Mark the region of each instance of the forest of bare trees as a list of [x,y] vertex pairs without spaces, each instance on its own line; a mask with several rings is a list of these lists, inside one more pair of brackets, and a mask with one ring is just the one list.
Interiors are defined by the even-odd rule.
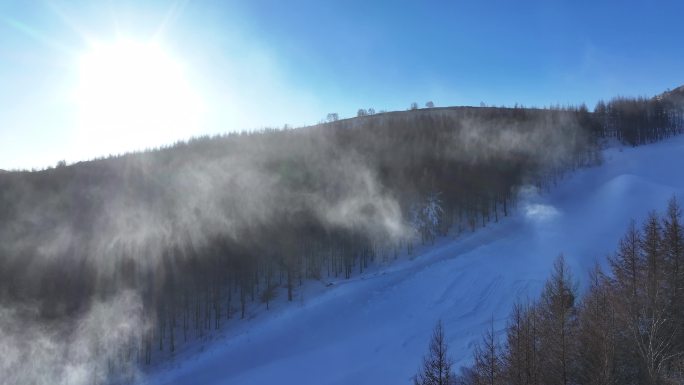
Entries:
[[[519,187],[530,184],[549,186],[572,169],[600,163],[601,140],[613,136],[637,145],[682,131],[682,110],[666,103],[635,99],[623,107],[623,99],[615,99],[591,114],[586,108],[540,109],[479,107],[438,108],[374,114],[346,120],[330,115],[329,122],[309,127],[200,138],[158,150],[101,159],[35,172],[0,173],[0,303],[11,310],[18,323],[54,323],[77,318],[100,302],[120,298],[123,293],[134,293],[137,328],[126,327],[123,346],[115,355],[120,365],[146,363],[173,353],[182,342],[208,335],[232,318],[246,318],[250,305],[267,307],[277,295],[292,301],[303,281],[347,278],[374,263],[389,261],[401,253],[411,253],[415,242],[428,243],[449,231],[472,231],[511,213]],[[576,313],[566,313],[566,305],[574,302],[572,286],[550,286],[544,314],[537,306],[523,306],[518,310],[524,333],[547,333],[537,322],[553,322],[554,332],[575,332]],[[524,359],[535,369],[526,368],[525,374],[543,382],[576,370],[554,361],[547,364],[554,372],[538,372],[542,357]],[[640,353],[654,361],[639,374],[651,378],[669,369],[670,358],[661,351]],[[645,287],[659,305],[666,289],[677,301],[682,295],[671,287],[663,289],[658,285]],[[656,259],[652,280],[666,279]],[[548,342],[563,355],[572,354],[571,347]],[[635,113],[644,125],[636,131],[628,123]],[[660,322],[652,333],[665,333]],[[62,325],[66,336],[75,331]],[[564,335],[562,345],[573,339]]]
[[676,134],[680,134],[684,129],[684,118],[681,101],[668,97],[666,93],[664,97],[648,98],[627,98],[621,97],[612,99],[608,102],[598,101],[593,114],[593,118],[602,131],[599,135],[606,136],[614,136],[620,141],[634,146],[654,142]]
[[575,384],[640,384],[653,385],[682,383],[684,378],[684,274],[681,267],[684,260],[684,231],[680,204],[672,197],[665,213],[661,216],[652,211],[641,226],[631,222],[616,251],[609,259],[609,272],[597,267],[590,273],[586,292],[579,294],[576,281],[562,255],[556,259],[550,276],[538,300],[516,304],[512,310],[503,336],[498,336],[493,329],[487,331],[475,352],[473,366],[464,369],[456,382],[465,385],[528,384],[562,385]]

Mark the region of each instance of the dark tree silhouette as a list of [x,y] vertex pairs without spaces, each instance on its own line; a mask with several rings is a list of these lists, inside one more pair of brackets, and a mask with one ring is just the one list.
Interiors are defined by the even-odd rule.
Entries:
[[448,354],[448,348],[444,338],[443,322],[439,321],[435,327],[430,341],[428,353],[424,356],[422,367],[414,378],[414,385],[450,385],[454,376],[452,372],[452,362]]
[[672,197],[663,218],[651,211],[640,231],[633,220],[618,246],[618,251],[610,260],[610,273],[604,273],[597,267],[590,273],[588,288],[579,302],[572,277],[562,256],[556,260],[551,278],[547,282],[538,303],[525,306],[516,304],[509,319],[506,342],[502,349],[476,349],[474,353],[474,366],[464,369],[458,383],[470,385],[492,383],[493,363],[501,362],[502,384],[554,384],[605,385],[634,384],[657,385],[681,383],[684,378],[684,354],[681,337],[684,309],[679,298],[682,280],[677,267],[681,255],[682,229],[680,223],[681,214],[676,199]]

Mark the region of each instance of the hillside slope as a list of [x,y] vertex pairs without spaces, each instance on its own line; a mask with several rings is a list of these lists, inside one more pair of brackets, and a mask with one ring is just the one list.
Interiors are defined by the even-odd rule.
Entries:
[[666,100],[676,105],[680,106],[684,105],[684,85],[683,85],[673,89],[665,92],[655,97],[658,99]]
[[207,351],[195,357],[178,357],[172,369],[163,366],[147,377],[150,384],[262,384],[285,383],[312,384],[346,384],[409,383],[426,349],[430,333],[437,319],[443,320],[452,356],[458,365],[469,362],[473,343],[478,340],[492,314],[499,330],[503,329],[506,317],[514,300],[537,296],[557,254],[564,253],[580,282],[596,260],[605,264],[605,256],[613,250],[631,218],[641,220],[652,207],[662,209],[670,196],[684,197],[684,169],[671,167],[684,161],[684,137],[677,137],[657,144],[627,149],[612,148],[606,151],[603,166],[578,171],[560,182],[550,193],[538,193],[532,189],[525,190],[514,216],[487,228],[455,240],[451,237],[440,240],[432,247],[419,250],[420,255],[413,260],[397,263],[382,273],[342,285],[335,285],[293,307],[250,322],[238,336],[216,343]]

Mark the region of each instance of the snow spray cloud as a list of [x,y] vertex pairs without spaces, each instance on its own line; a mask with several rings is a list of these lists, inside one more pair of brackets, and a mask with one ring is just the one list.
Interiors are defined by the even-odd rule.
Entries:
[[[0,372],[10,374],[0,381],[11,383],[95,384],[135,379],[138,346],[157,310],[153,295],[164,290],[167,277],[187,258],[212,258],[216,253],[205,252],[218,238],[243,249],[278,254],[281,245],[274,238],[294,240],[311,235],[308,229],[319,229],[321,234],[339,233],[354,234],[376,244],[387,244],[416,235],[406,218],[412,199],[431,186],[431,177],[424,170],[446,162],[476,163],[531,158],[539,163],[566,157],[576,142],[572,119],[539,113],[523,119],[512,117],[510,111],[499,117],[482,117],[465,109],[433,113],[419,112],[387,114],[299,129],[200,139],[161,150],[92,161],[35,173],[7,173],[0,176]],[[551,130],[549,126],[571,127]]]
[[67,385],[96,384],[110,382],[132,382],[139,378],[139,372],[130,363],[129,356],[134,354],[134,349],[144,331],[143,326],[141,302],[135,293],[129,291],[118,294],[115,298],[102,302],[93,302],[90,308],[75,320],[50,321],[41,319],[36,312],[40,310],[34,306],[0,307],[0,347],[2,351],[0,362],[1,383],[6,384]]
[[519,110],[527,116],[521,118],[513,116],[489,121],[484,121],[476,117],[467,117],[462,120],[462,129],[455,132],[453,137],[454,149],[450,154],[470,162],[480,162],[495,159],[511,160],[520,156],[534,156],[537,162],[552,166],[557,166],[569,159],[573,150],[587,139],[582,137],[582,131],[574,114],[542,110],[531,110],[527,111]]
[[[0,372],[10,374],[0,379],[0,383],[71,384],[98,384],[138,378],[136,351],[152,317],[145,317],[143,307],[150,290],[139,291],[146,285],[163,287],[168,261],[164,259],[173,248],[200,250],[218,236],[253,246],[253,232],[283,218],[295,218],[303,213],[326,227],[360,230],[377,239],[399,239],[409,233],[397,201],[382,191],[372,171],[357,156],[336,154],[330,164],[322,159],[310,161],[305,165],[274,148],[259,150],[249,148],[212,158],[173,160],[168,163],[149,154],[144,154],[59,168],[40,173],[6,175],[1,186],[3,206],[0,232]],[[293,175],[305,171],[326,189],[303,188],[305,175]],[[151,282],[131,284],[136,278],[125,275],[154,276]],[[136,260],[136,272],[124,270],[127,260]],[[174,258],[199,254],[180,252]]]

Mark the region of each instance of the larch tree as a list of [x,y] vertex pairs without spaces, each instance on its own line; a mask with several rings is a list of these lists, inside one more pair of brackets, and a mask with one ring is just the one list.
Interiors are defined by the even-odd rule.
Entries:
[[663,286],[664,264],[664,260],[661,223],[657,213],[651,210],[643,226],[642,251],[644,259],[646,263],[646,291],[649,303],[654,306],[661,301],[664,293]]
[[614,281],[620,291],[624,294],[634,298],[637,296],[641,278],[643,261],[640,254],[640,247],[642,240],[642,236],[640,232],[637,228],[634,220],[632,220],[629,225],[627,232],[620,241],[617,253],[614,257],[609,258],[609,262],[614,275]]
[[483,336],[482,344],[477,346],[474,353],[475,363],[475,385],[496,385],[502,383],[501,348],[497,340],[494,329],[493,317],[490,321],[490,326]]
[[637,302],[638,306],[632,312],[630,325],[637,349],[642,358],[649,383],[654,384],[659,383],[669,361],[677,355],[675,340],[677,326],[667,309],[664,267],[665,263],[663,249],[662,231],[657,213],[651,212],[645,222],[643,228],[642,252],[645,263],[644,297]]
[[[666,269],[667,274],[666,281],[668,302],[667,306],[670,317],[674,320],[675,330],[675,337],[673,350],[680,352],[684,351],[684,252],[684,229],[681,222],[681,209],[676,198],[672,197],[668,203],[668,207],[663,220],[663,251],[665,258]],[[684,359],[680,354],[676,359],[674,365],[684,369]]]
[[423,363],[422,367],[414,378],[414,385],[450,385],[454,376],[452,372],[452,361],[448,354],[448,348],[444,336],[444,331],[441,319],[434,328],[427,355],[423,359]]
[[507,383],[513,385],[531,385],[538,384],[538,372],[539,368],[538,361],[538,336],[536,327],[537,316],[536,307],[532,304],[522,304],[518,303],[514,305],[513,310],[509,318],[506,335],[506,344],[502,361],[503,368]]
[[666,279],[669,292],[669,297],[670,307],[680,310],[673,315],[680,320],[680,325],[684,318],[684,302],[682,296],[682,290],[684,290],[684,229],[681,223],[681,209],[675,197],[672,197],[668,203],[668,207],[662,224],[663,230],[663,250],[666,266],[665,270],[669,273]]
[[549,385],[567,385],[571,382],[573,354],[574,330],[576,319],[576,286],[569,268],[562,254],[555,260],[552,274],[544,288],[539,306],[542,338],[542,343],[540,347],[541,376],[542,383]]
[[577,381],[582,384],[593,385],[608,385],[616,383],[616,344],[617,336],[615,310],[612,300],[609,281],[597,264],[591,272],[589,287],[579,307],[577,339],[578,347],[581,347],[581,354],[577,354],[578,366]]

